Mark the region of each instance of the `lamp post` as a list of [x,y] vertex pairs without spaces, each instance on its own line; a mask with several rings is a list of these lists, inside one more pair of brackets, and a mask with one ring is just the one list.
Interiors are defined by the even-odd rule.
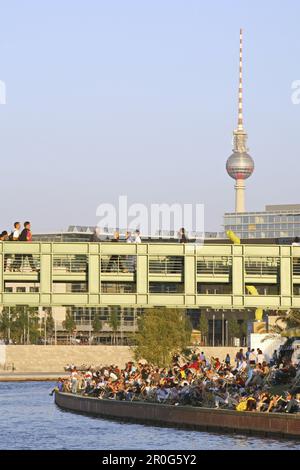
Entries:
[[228,320],[225,321],[226,336],[226,345],[227,347],[229,342],[228,339],[229,341],[228,334]]
[[215,314],[213,314],[213,348],[215,345]]
[[54,328],[55,342],[55,346],[57,343],[57,326],[56,319],[54,319]]
[[10,309],[10,305],[8,308],[8,344],[10,344],[11,333],[10,320],[11,322]]
[[27,319],[27,344],[29,344],[30,340],[30,328],[29,313],[29,309],[26,305],[25,309],[26,307]]
[[224,311],[222,314],[222,345],[224,348],[225,344],[225,338],[224,323]]
[[45,308],[44,317],[44,344],[46,347],[47,341],[47,311]]
[[91,345],[91,337],[92,329],[91,314],[91,308],[89,308],[89,345]]

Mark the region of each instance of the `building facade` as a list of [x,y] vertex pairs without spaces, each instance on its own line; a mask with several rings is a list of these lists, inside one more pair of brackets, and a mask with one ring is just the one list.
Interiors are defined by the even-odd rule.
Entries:
[[269,205],[265,207],[265,211],[257,212],[233,213],[225,213],[224,218],[224,231],[231,230],[242,239],[261,239],[284,238],[291,238],[300,237],[300,204],[294,205]]

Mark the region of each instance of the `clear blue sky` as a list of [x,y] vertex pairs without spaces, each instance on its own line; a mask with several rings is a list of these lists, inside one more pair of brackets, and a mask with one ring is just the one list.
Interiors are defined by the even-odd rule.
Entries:
[[211,1],[189,0],[25,0],[0,0],[0,77],[7,85],[7,104],[0,107],[1,198],[0,203],[1,229],[9,228],[14,220],[31,219],[34,231],[60,229],[72,224],[96,224],[96,207],[102,202],[116,202],[118,195],[127,194],[130,202],[180,202],[205,204],[206,230],[220,229],[224,212],[234,208],[234,181],[225,173],[225,162],[231,151],[232,132],[237,121],[237,98],[239,27],[245,30],[245,123],[249,136],[248,146],[256,164],[255,173],[247,183],[247,210],[261,210],[267,203],[299,203],[300,107],[291,103],[291,83],[300,78],[300,1],[259,0],[217,0]]

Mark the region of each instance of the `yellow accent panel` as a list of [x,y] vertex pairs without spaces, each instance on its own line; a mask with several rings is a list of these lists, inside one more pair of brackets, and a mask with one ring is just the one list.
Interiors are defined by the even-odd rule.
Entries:
[[229,230],[226,233],[226,234],[231,241],[235,244],[239,244],[241,243],[240,239],[233,231]]
[[255,315],[255,319],[258,321],[262,321],[263,315],[263,309],[259,308],[257,310],[256,308]]

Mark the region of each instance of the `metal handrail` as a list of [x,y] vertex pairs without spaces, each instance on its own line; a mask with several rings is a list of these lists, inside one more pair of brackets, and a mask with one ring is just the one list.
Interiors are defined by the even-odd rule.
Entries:
[[300,275],[300,258],[294,258],[293,261],[293,275]]
[[62,256],[54,255],[53,260],[53,271],[57,273],[58,272],[66,272],[79,273],[77,272],[86,273],[88,266],[88,261],[86,255],[77,255],[75,258],[74,255],[64,255]]
[[232,257],[213,258],[204,257],[200,258],[198,256],[197,263],[197,274],[203,274],[218,275],[222,274],[226,275],[230,274],[232,267]]
[[101,257],[100,268],[102,273],[111,273],[109,272],[118,273],[134,273],[136,270],[136,256],[112,255],[110,256],[105,256]]
[[40,255],[32,254],[7,254],[7,252],[4,256],[4,272],[14,272],[25,273],[40,270]]
[[162,257],[156,256],[158,257],[149,257],[149,273],[154,274],[163,274],[167,275],[172,274],[183,274],[183,269],[184,263],[182,257],[172,256],[166,256]]
[[273,258],[258,260],[254,260],[249,258],[245,260],[245,273],[248,275],[258,276],[269,275],[277,275],[280,264],[280,259],[278,258]]

